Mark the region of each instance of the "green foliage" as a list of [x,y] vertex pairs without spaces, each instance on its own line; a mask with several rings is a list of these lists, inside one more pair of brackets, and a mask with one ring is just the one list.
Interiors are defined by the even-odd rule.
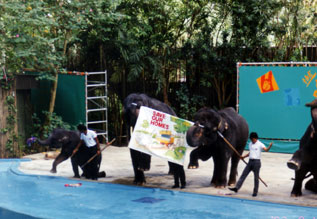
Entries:
[[[2,0],[0,4],[0,87],[7,90],[11,88],[14,77],[25,69],[34,69],[43,73],[37,79],[55,80],[56,73],[68,70],[94,71],[107,69],[111,83],[117,85],[123,90],[112,96],[114,110],[108,112],[115,114],[114,121],[120,120],[119,125],[109,124],[120,130],[122,117],[119,113],[122,108],[120,101],[126,94],[129,82],[137,82],[139,91],[143,85],[155,83],[157,97],[175,92],[170,88],[170,83],[179,79],[179,74],[187,84],[176,91],[177,97],[173,102],[181,103],[177,113],[180,117],[189,119],[198,108],[207,104],[219,108],[235,103],[236,62],[287,61],[307,61],[302,47],[317,42],[316,10],[317,1],[247,0],[215,0],[211,1],[203,0],[194,1],[182,0],[161,1],[157,0],[125,0],[115,1],[93,0],[88,1],[72,0],[24,0]],[[0,130],[3,134],[9,131],[7,127]],[[46,125],[40,129],[51,130],[50,126]],[[58,120],[53,114],[50,121]],[[209,92],[201,92],[205,87]],[[15,121],[10,116],[7,121]],[[207,99],[213,102],[206,103]],[[62,125],[57,123],[51,126]]]
[[206,98],[201,96],[190,94],[190,93],[186,86],[183,85],[177,92],[176,90],[176,100],[180,105],[178,111],[177,109],[178,114],[177,112],[178,117],[190,120],[194,119],[193,118],[194,113],[203,106],[204,106],[204,102]]
[[33,114],[32,119],[33,123],[32,130],[32,136],[37,137],[43,138],[47,138],[50,134],[55,128],[61,128],[69,130],[75,130],[76,128],[63,121],[62,118],[54,113],[50,113],[46,111],[41,112],[43,113],[42,118],[44,115],[46,119],[48,117],[50,121],[49,124],[44,124],[40,117],[36,114]]
[[19,155],[19,153],[15,145],[18,139],[15,129],[16,123],[17,123],[16,114],[17,110],[15,106],[15,97],[12,95],[8,95],[5,100],[4,105],[6,106],[8,110],[8,114],[6,118],[6,127],[1,129],[0,132],[3,134],[7,134],[7,139],[5,147],[8,157],[15,157]]

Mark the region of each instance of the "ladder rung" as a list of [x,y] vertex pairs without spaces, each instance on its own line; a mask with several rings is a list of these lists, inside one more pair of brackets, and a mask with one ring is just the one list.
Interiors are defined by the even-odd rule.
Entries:
[[87,99],[98,99],[107,98],[107,96],[97,96],[93,97],[87,97]]
[[98,87],[105,86],[108,84],[88,84],[87,87]]
[[100,121],[88,121],[87,124],[92,124],[105,123],[108,121],[106,120],[102,120]]
[[101,108],[97,109],[88,109],[87,112],[91,112],[100,111],[105,111],[108,109],[106,108]]
[[106,72],[90,72],[86,74],[89,76],[90,75],[106,74]]

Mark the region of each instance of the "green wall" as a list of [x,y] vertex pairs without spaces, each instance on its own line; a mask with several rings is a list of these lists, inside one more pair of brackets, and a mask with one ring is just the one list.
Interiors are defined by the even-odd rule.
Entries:
[[[85,76],[77,75],[59,74],[58,79],[58,85],[56,97],[54,112],[58,115],[62,117],[64,121],[72,125],[77,125],[80,123],[86,123],[85,94]],[[53,82],[46,80],[41,80],[39,87],[40,88],[32,89],[31,94],[31,101],[34,107],[34,112],[39,115],[43,110],[46,111],[48,110],[50,95],[50,89]]]
[[[304,106],[305,104],[315,99],[314,94],[317,96],[317,67],[313,66],[277,66],[270,65],[264,66],[245,66],[243,65],[238,68],[238,74],[239,78],[238,82],[238,93],[239,113],[248,121],[250,132],[254,131],[257,132],[260,138],[264,138],[275,139],[272,151],[281,152],[287,152],[292,153],[297,149],[299,144],[298,140],[301,138],[311,121],[310,108]],[[278,90],[261,93],[257,80],[263,75],[271,71],[278,86]],[[272,140],[262,141],[269,143]],[[296,141],[286,141],[291,139]]]

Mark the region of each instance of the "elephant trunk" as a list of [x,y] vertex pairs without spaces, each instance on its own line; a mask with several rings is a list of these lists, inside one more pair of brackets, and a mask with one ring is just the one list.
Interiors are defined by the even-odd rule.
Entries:
[[44,140],[37,139],[37,141],[39,144],[40,145],[45,146],[50,144],[50,139],[49,138]]
[[188,145],[192,147],[196,147],[200,145],[200,143],[201,131],[199,130],[197,133],[197,129],[200,129],[199,127],[193,126],[189,128],[186,133],[186,140]]
[[288,168],[292,169],[296,171],[300,169],[301,163],[301,162],[293,160],[294,159],[292,159],[288,161],[287,164]]
[[302,154],[301,150],[297,150],[293,155],[292,157],[287,163],[288,168],[292,169],[296,171],[300,169],[302,161],[301,163],[301,160]]

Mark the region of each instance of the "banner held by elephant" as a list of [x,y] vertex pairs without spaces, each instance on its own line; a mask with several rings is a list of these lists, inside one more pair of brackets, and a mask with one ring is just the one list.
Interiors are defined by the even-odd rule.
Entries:
[[154,155],[180,165],[184,165],[185,156],[186,152],[188,146],[186,140],[186,132],[193,124],[192,122],[146,107],[142,106],[133,132],[129,144],[129,148],[151,155]]

